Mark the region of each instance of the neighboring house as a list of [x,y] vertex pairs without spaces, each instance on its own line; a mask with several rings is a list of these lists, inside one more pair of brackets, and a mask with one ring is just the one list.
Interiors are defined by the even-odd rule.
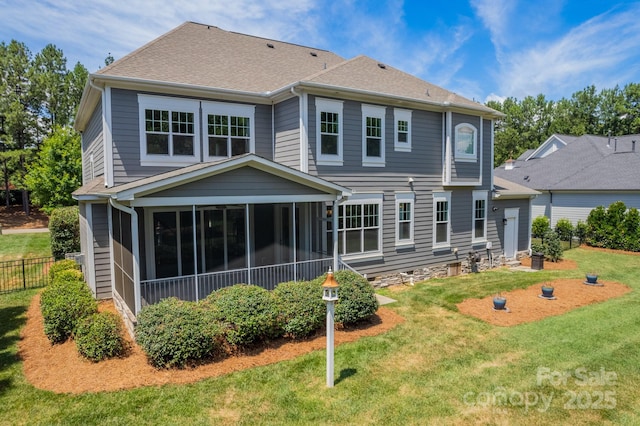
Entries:
[[601,205],[607,207],[613,202],[622,201],[628,207],[640,208],[640,156],[636,148],[636,141],[640,141],[640,135],[629,135],[613,137],[586,135],[580,137],[554,134],[535,150],[527,151],[516,160],[511,160],[493,170],[496,176],[541,192],[532,202],[532,213],[534,218],[543,215],[549,218],[553,227],[559,218],[567,218],[575,225],[578,220],[585,221],[592,209]]
[[[272,288],[279,282],[314,278],[329,269],[353,268],[371,279],[430,270],[459,271],[471,251],[502,255],[504,230],[521,236],[509,239],[513,252],[528,250],[529,194],[516,194],[502,202],[492,187],[493,121],[500,113],[365,56],[346,60],[328,51],[231,32],[202,24],[186,23],[88,77],[75,125],[82,135],[84,185],[73,194],[80,204],[82,245],[87,280],[97,297],[112,297],[131,319],[144,305],[172,295],[196,300],[225,285],[241,282]],[[506,204],[511,203],[511,222],[503,223]]]

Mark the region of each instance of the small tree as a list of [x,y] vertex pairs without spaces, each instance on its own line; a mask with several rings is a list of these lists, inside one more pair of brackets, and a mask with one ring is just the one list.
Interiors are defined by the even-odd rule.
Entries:
[[549,230],[545,233],[544,238],[545,256],[553,262],[557,262],[560,258],[561,259],[563,254],[563,250],[560,239],[557,233],[551,230]]
[[635,252],[640,251],[640,212],[635,208],[630,208],[626,213],[623,223],[624,250],[626,250]]
[[596,247],[607,247],[607,233],[604,227],[607,214],[604,206],[599,206],[590,211],[587,220],[587,236],[586,241],[588,245]]
[[561,241],[568,241],[572,238],[573,232],[573,226],[570,220],[566,218],[561,218],[556,222],[555,231]]
[[31,192],[33,203],[42,207],[45,212],[50,214],[54,207],[67,206],[77,204],[70,194],[82,184],[82,167],[80,137],[71,127],[57,127],[51,136],[45,139],[41,149],[33,163],[28,166],[28,171],[25,179],[27,186]]
[[78,252],[80,248],[79,215],[78,207],[74,206],[54,209],[51,214],[49,222],[49,226],[51,241],[51,250],[55,259],[63,259],[66,253]]
[[546,231],[550,229],[550,224],[549,219],[545,216],[538,216],[533,220],[532,225],[532,236],[535,238],[540,238],[544,240],[544,236]]
[[588,227],[586,223],[582,220],[578,220],[578,221],[575,228],[575,234],[579,240],[580,244],[584,243],[586,239],[588,231]]

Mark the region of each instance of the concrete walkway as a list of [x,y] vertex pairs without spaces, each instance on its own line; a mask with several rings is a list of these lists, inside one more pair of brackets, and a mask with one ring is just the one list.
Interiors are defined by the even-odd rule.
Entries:
[[393,299],[379,294],[375,294],[376,297],[380,306],[396,302],[397,301]]
[[5,228],[1,228],[3,229],[0,229],[0,234],[4,235],[13,234],[17,234],[38,233],[44,233],[49,232],[49,228],[13,228],[9,229]]

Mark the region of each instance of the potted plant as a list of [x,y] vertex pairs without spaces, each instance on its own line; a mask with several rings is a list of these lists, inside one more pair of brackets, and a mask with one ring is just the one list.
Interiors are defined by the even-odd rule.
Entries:
[[554,287],[546,284],[541,287],[542,295],[543,297],[547,298],[551,298],[555,297],[553,295]]
[[493,297],[493,306],[495,310],[504,310],[506,305],[506,297],[505,297],[500,294],[497,295]]
[[587,273],[586,276],[586,283],[589,284],[593,285],[597,284],[597,280],[598,276],[597,273],[593,273],[593,272],[591,273]]

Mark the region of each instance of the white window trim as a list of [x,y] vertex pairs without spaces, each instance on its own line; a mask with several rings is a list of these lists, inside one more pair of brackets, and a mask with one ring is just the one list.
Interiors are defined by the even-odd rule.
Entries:
[[[139,118],[140,146],[140,161],[142,166],[185,166],[200,162],[200,113],[199,115],[200,102],[196,100],[171,98],[172,97],[155,96],[138,94]],[[167,110],[170,112],[175,111],[193,113],[194,119],[194,140],[193,144],[194,154],[189,156],[181,155],[180,156],[153,154],[147,154],[145,115],[145,109]]]
[[[385,123],[386,107],[364,104],[361,106],[362,112],[362,165],[365,167],[385,167],[385,146],[386,148],[385,139]],[[380,142],[381,156],[379,157],[366,156],[366,145],[367,139],[366,130],[366,118],[368,117],[377,118],[381,120],[381,137]]]
[[[317,165],[343,166],[343,136],[344,132],[343,121],[343,101],[317,98],[315,99],[316,117],[316,161]],[[321,112],[326,112],[338,114],[338,151],[337,155],[321,154]]]
[[[395,243],[396,247],[407,247],[415,245],[414,238],[415,214],[415,193],[411,192],[395,193],[395,223],[396,233]],[[400,203],[410,203],[410,212],[411,216],[410,221],[410,239],[400,240],[400,228],[399,207]]]
[[[398,108],[394,108],[394,147],[395,151],[404,152],[411,152],[412,148],[412,125],[411,121],[412,117],[412,111]],[[399,142],[398,137],[398,121],[405,121],[408,123],[407,136],[407,142]]]
[[255,153],[255,105],[238,104],[207,101],[202,101],[202,121],[203,147],[203,153],[205,161],[218,160],[232,157],[230,150],[228,156],[210,156],[209,153],[208,115],[215,115],[243,117],[247,117],[251,120],[249,130],[250,134],[249,141],[249,153]]
[[[445,191],[441,192],[433,192],[433,229],[432,234],[433,248],[434,250],[445,249],[450,248],[451,234],[452,207],[451,200],[451,191]],[[436,241],[437,213],[437,202],[441,202],[446,200],[448,208],[447,235],[447,241],[438,243]]]
[[[455,137],[453,145],[454,145],[454,153],[455,161],[464,162],[477,162],[478,152],[478,131],[476,127],[469,123],[462,123],[455,126],[454,137]],[[457,151],[457,147],[458,131],[463,128],[470,128],[473,132],[473,154],[469,154]]]
[[[354,194],[347,200],[338,204],[341,206],[363,204],[378,204],[378,221],[379,225],[378,242],[378,250],[376,251],[350,254],[340,254],[340,257],[345,260],[381,259],[383,256],[383,250],[382,245],[383,241],[382,237],[383,231],[383,194],[362,193],[358,194]],[[340,238],[340,229],[338,229],[338,238]],[[343,242],[343,247],[345,247],[345,242]],[[339,243],[337,247],[341,247]]]
[[[487,218],[488,196],[488,192],[484,190],[473,191],[472,212],[472,243],[483,243],[487,241]],[[477,200],[484,200],[484,230],[482,238],[475,238],[475,222],[476,221],[475,214],[475,205]]]

